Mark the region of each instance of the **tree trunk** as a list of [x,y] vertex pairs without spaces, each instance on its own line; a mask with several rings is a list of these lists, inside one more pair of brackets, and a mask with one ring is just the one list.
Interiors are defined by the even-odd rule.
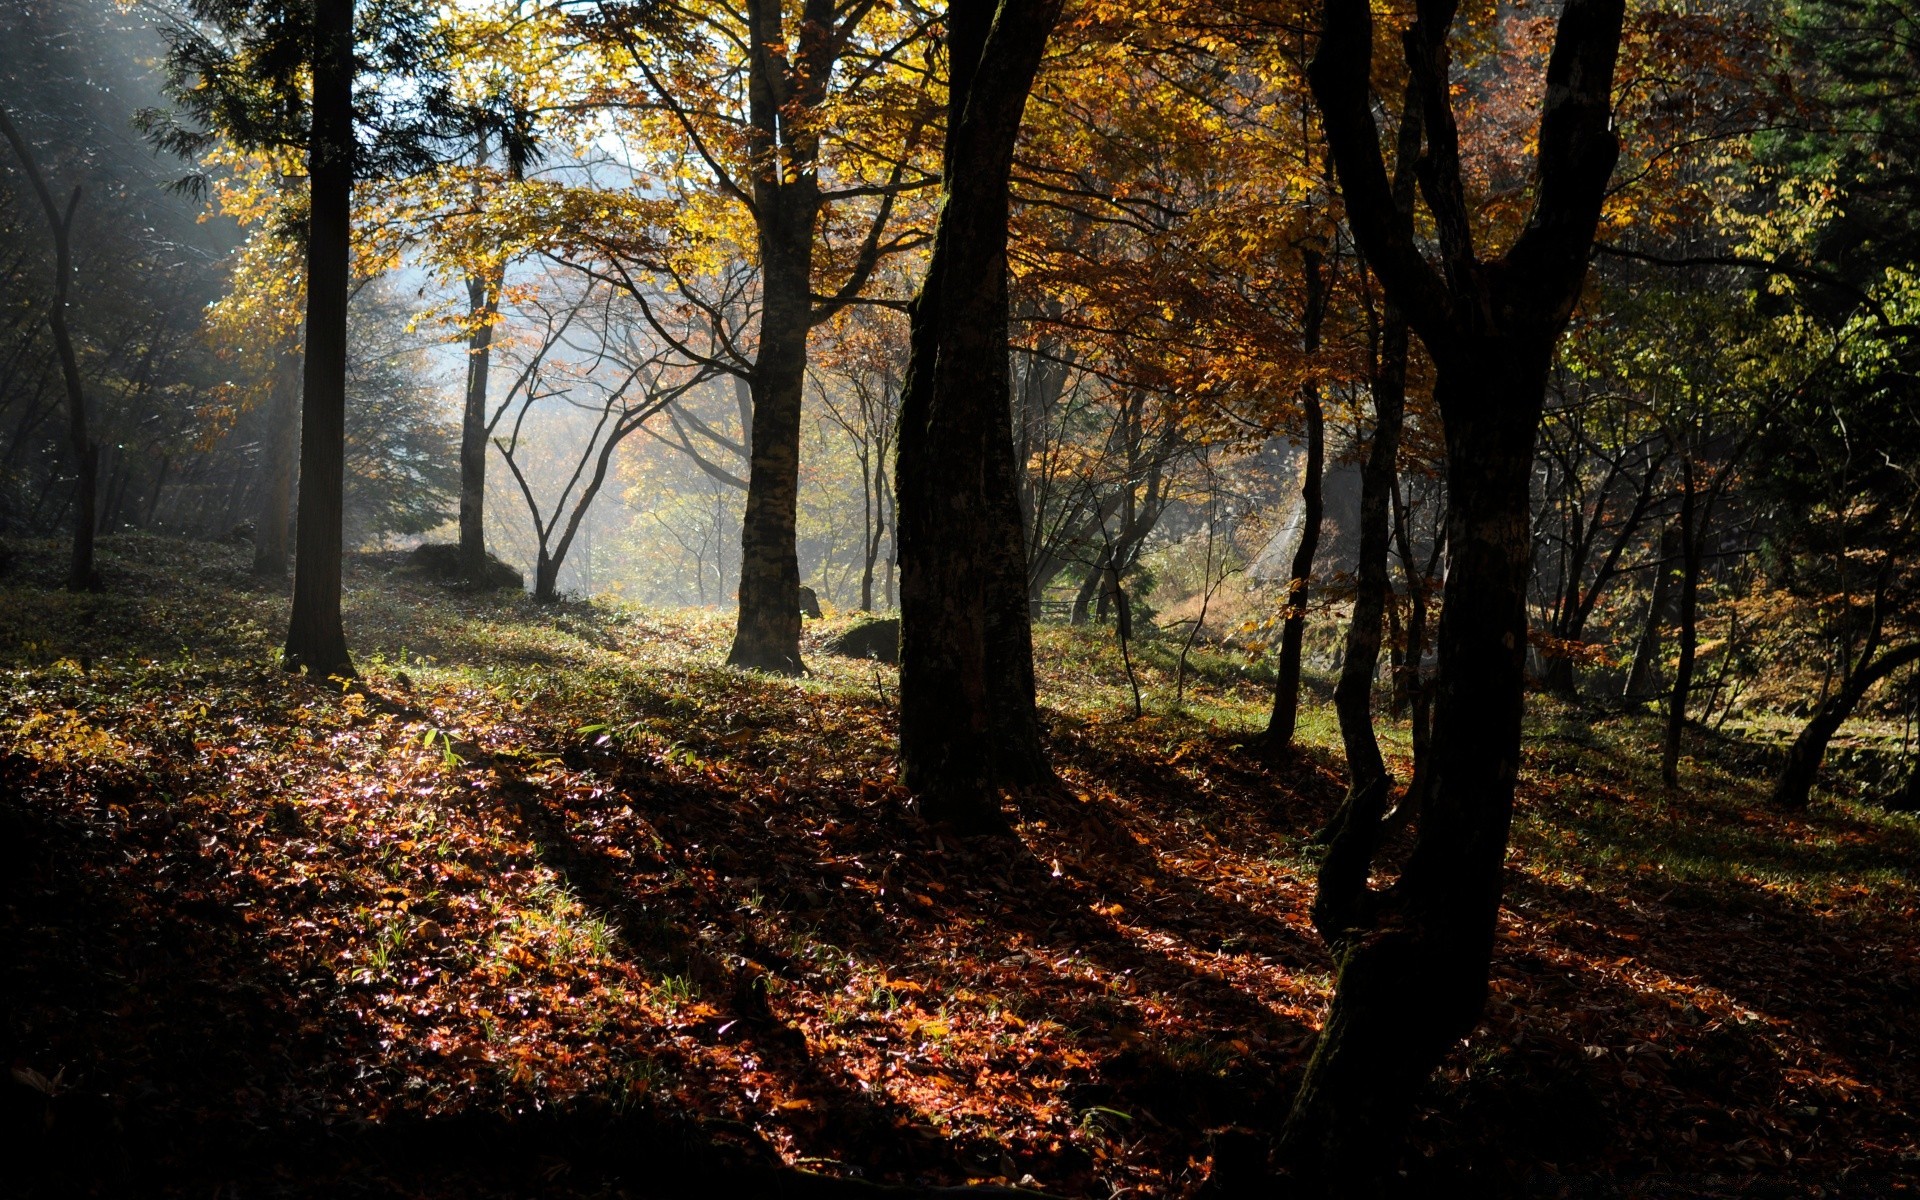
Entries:
[[1529,505],[1534,446],[1550,361],[1582,286],[1603,199],[1618,153],[1610,100],[1624,14],[1624,0],[1568,0],[1559,10],[1537,138],[1535,204],[1524,229],[1498,260],[1483,261],[1475,247],[1454,120],[1448,43],[1455,5],[1425,2],[1402,43],[1421,102],[1427,150],[1421,180],[1443,266],[1436,270],[1400,220],[1380,151],[1371,87],[1374,34],[1370,0],[1327,0],[1310,76],[1354,237],[1388,297],[1406,315],[1433,357],[1447,452],[1449,567],[1438,634],[1439,668],[1431,782],[1421,810],[1415,846],[1391,891],[1375,892],[1366,882],[1379,822],[1354,823],[1354,834],[1336,838],[1322,864],[1314,917],[1337,956],[1336,993],[1280,1139],[1279,1159],[1301,1195],[1363,1195],[1382,1191],[1398,1162],[1413,1104],[1428,1077],[1478,1021],[1484,1006],[1520,752],[1531,535]]
[[779,204],[774,212],[761,213],[763,303],[759,346],[751,381],[753,405],[749,483],[743,518],[737,629],[728,660],[731,665],[794,676],[804,671],[799,649],[801,626],[796,540],[802,405],[810,318],[811,254],[816,204]]
[[315,0],[312,120],[309,151],[310,211],[307,251],[308,279],[294,593],[283,662],[287,670],[304,670],[316,678],[355,674],[346,642],[341,618],[346,360],[353,166],[353,0]]
[[1669,615],[1672,604],[1672,584],[1681,573],[1679,562],[1682,558],[1684,542],[1680,523],[1676,520],[1668,522],[1662,531],[1657,553],[1656,572],[1644,627],[1636,645],[1635,655],[1624,694],[1626,700],[1649,699],[1657,689],[1659,659],[1663,637],[1663,626]]
[[1519,754],[1524,683],[1525,595],[1531,552],[1527,511],[1534,430],[1543,397],[1547,348],[1492,340],[1462,351],[1435,381],[1447,425],[1450,565],[1440,626],[1433,780],[1420,817],[1418,842],[1394,890],[1375,913],[1367,910],[1364,880],[1379,822],[1356,812],[1350,839],[1337,835],[1323,867],[1314,915],[1338,955],[1337,992],[1283,1135],[1283,1158],[1302,1181],[1321,1188],[1344,1178],[1362,1195],[1370,1178],[1390,1167],[1420,1087],[1449,1050],[1477,1024],[1484,1000]]
[[487,406],[491,348],[504,271],[486,278],[474,277],[467,281],[471,319],[476,323],[468,338],[466,389],[461,434],[458,564],[461,577],[472,587],[490,587],[484,527],[486,472],[489,438]]
[[900,699],[901,759],[905,783],[919,796],[926,818],[977,832],[1002,825],[995,784],[1020,759],[994,753],[990,735],[1023,726],[1019,715],[994,712],[995,706],[1032,702],[1030,649],[1023,676],[1015,659],[1027,638],[1024,555],[1011,576],[1004,560],[1011,546],[1005,522],[1018,520],[1009,442],[1011,389],[1007,340],[1007,239],[1011,158],[1028,92],[1059,7],[1058,0],[953,0],[948,12],[949,116],[940,210],[927,277],[912,309],[911,356],[901,410],[896,487],[902,629]]
[[282,345],[274,363],[266,434],[267,450],[260,508],[255,518],[253,574],[261,577],[283,578],[287,570],[297,456],[299,452],[302,358],[297,341],[289,336]]
[[1669,700],[1663,744],[1661,770],[1663,782],[1670,787],[1678,783],[1678,765],[1695,671],[1698,642],[1698,592],[1704,548],[1705,535],[1695,491],[1691,459],[1685,465],[1685,487],[1679,519],[1682,535],[1683,563],[1679,587],[1679,655]]
[[[985,483],[989,519],[985,605],[985,663],[994,782],[1005,788],[1030,787],[1056,778],[1045,753],[1036,695],[1024,525],[1018,494],[1018,468],[1012,438],[1010,385],[1006,404],[991,402]],[[997,342],[1006,346],[1006,290],[1003,281]]]
[[1382,641],[1382,623],[1389,592],[1387,565],[1391,534],[1389,504],[1395,476],[1403,414],[1409,331],[1402,317],[1389,308],[1382,330],[1380,360],[1371,387],[1375,419],[1373,435],[1362,470],[1355,602],[1347,633],[1345,654],[1334,697],[1349,772],[1349,794],[1357,794],[1376,779],[1387,775],[1373,726],[1371,710],[1374,679]]
[[1827,747],[1832,738],[1872,686],[1906,664],[1920,659],[1920,643],[1913,643],[1881,654],[1878,658],[1862,662],[1835,693],[1823,702],[1790,747],[1785,765],[1775,782],[1770,800],[1774,807],[1790,811],[1804,811],[1810,803],[1812,789]]
[[1324,420],[1317,385],[1309,385],[1302,395],[1306,416],[1306,466],[1302,489],[1302,535],[1291,565],[1273,705],[1267,728],[1259,739],[1260,748],[1271,753],[1290,747],[1296,729],[1302,657],[1310,578],[1323,518],[1322,481],[1324,453]]
[[557,576],[563,561],[551,553],[543,544],[537,551],[533,597],[536,603],[549,604],[558,601]]
[[0,107],[0,132],[15,151],[49,221],[55,249],[55,282],[48,320],[66,388],[69,452],[75,462],[76,478],[72,541],[67,586],[72,593],[98,589],[99,579],[94,567],[94,541],[96,532],[99,452],[90,437],[82,379],[66,318],[70,284],[73,271],[70,239],[72,224],[82,191],[76,186],[62,214],[25,141],[12,122],[4,107]]

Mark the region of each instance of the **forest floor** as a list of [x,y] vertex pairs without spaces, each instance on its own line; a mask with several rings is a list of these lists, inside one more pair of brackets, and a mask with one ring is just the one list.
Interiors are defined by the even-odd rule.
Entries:
[[[124,536],[104,543],[104,594],[59,593],[59,548],[27,543],[0,588],[0,1039],[6,1176],[29,1193],[460,1197],[538,1195],[746,1194],[718,1172],[799,1167],[821,1176],[911,1184],[989,1182],[1085,1197],[1187,1195],[1205,1179],[1213,1128],[1277,1129],[1330,990],[1330,963],[1308,920],[1316,830],[1341,791],[1332,713],[1313,700],[1296,757],[1268,768],[1242,750],[1268,699],[1241,656],[1204,648],[1175,704],[1172,638],[1138,648],[1147,716],[1138,720],[1108,631],[1039,630],[1042,695],[1063,788],[1018,799],[1014,837],[954,842],[919,823],[894,779],[890,668],[829,656],[809,630],[809,679],[781,680],[726,669],[724,616],[452,592],[369,556],[350,563],[346,617],[365,687],[309,682],[274,668],[285,590],[249,579],[244,548]],[[1802,817],[1771,814],[1740,745],[1703,739],[1675,791],[1653,775],[1654,721],[1534,702],[1488,1018],[1432,1087],[1408,1170],[1412,1194],[1551,1195],[1903,1195],[1920,1169],[1920,821],[1829,794]],[[752,1176],[803,1195],[805,1175]],[[1404,772],[1404,728],[1383,727]]]

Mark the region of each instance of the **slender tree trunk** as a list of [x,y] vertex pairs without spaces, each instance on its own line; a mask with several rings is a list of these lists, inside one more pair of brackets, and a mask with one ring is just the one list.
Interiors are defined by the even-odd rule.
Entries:
[[1303,394],[1306,422],[1306,466],[1302,489],[1302,535],[1291,565],[1273,704],[1267,728],[1259,740],[1260,747],[1267,752],[1283,750],[1290,746],[1296,729],[1304,635],[1311,573],[1323,519],[1322,479],[1324,456],[1324,418],[1317,385],[1310,385]]
[[1362,470],[1355,602],[1347,633],[1345,654],[1334,696],[1348,766],[1350,794],[1357,794],[1376,779],[1388,776],[1372,723],[1372,693],[1382,640],[1382,623],[1390,589],[1387,566],[1391,535],[1389,504],[1394,483],[1403,413],[1409,331],[1403,318],[1390,308],[1383,323],[1379,364],[1371,387],[1375,417],[1373,436]]
[[1673,582],[1685,571],[1682,564],[1684,541],[1680,522],[1676,519],[1664,525],[1658,547],[1655,574],[1645,623],[1636,644],[1635,654],[1624,695],[1629,701],[1650,698],[1659,686],[1657,676],[1663,636],[1663,626],[1671,613]]
[[488,415],[488,391],[492,342],[504,272],[497,272],[490,277],[467,280],[471,319],[475,322],[468,339],[467,371],[460,451],[460,479],[458,560],[460,573],[470,587],[489,586],[484,520],[487,456],[489,444]]
[[341,618],[346,360],[354,142],[352,126],[353,42],[353,0],[315,0],[312,123],[309,155],[310,213],[307,253],[308,279],[294,593],[283,662],[288,670],[305,670],[314,676],[355,675]]
[[799,648],[801,625],[796,539],[802,406],[810,320],[811,252],[816,204],[788,204],[761,215],[763,303],[759,348],[751,382],[753,401],[750,472],[743,522],[737,630],[728,661],[731,665],[789,675],[803,672]]
[[1009,764],[991,745],[991,736],[1021,723],[992,707],[1031,699],[1030,650],[1024,680],[1012,659],[1027,637],[1023,555],[1016,578],[1009,579],[1007,520],[1018,519],[1009,452],[1011,390],[1007,341],[1007,238],[1011,158],[1026,98],[1059,7],[1058,0],[953,0],[948,13],[949,115],[941,204],[928,274],[912,311],[911,357],[901,410],[896,489],[902,623],[901,758],[906,785],[919,796],[926,817],[975,831],[1001,826],[995,784]]
[[1691,462],[1685,468],[1686,481],[1679,521],[1682,535],[1683,563],[1679,587],[1679,656],[1668,707],[1662,754],[1662,780],[1670,787],[1678,784],[1678,765],[1695,671],[1698,641],[1698,592],[1705,538],[1695,491]]
[[1920,659],[1920,642],[1884,652],[1867,662],[1867,655],[1841,686],[1821,704],[1789,749],[1786,762],[1773,787],[1770,801],[1774,807],[1790,811],[1801,811],[1809,806],[1812,788],[1831,739],[1872,687],[1902,666]]
[[879,505],[869,463],[863,449],[861,461],[863,532],[860,612],[872,613],[875,569],[883,529],[880,523],[882,517],[878,510]]
[[[1006,788],[1030,787],[1056,778],[1045,753],[1036,695],[1024,525],[1018,494],[1019,478],[1012,436],[1009,394],[1007,404],[993,404],[987,436],[986,496],[989,520],[984,628],[993,782]],[[1001,347],[1007,345],[1007,298],[1003,264],[999,326],[994,338]]]
[[96,531],[99,451],[90,438],[82,378],[67,321],[68,295],[72,276],[71,229],[82,191],[76,186],[62,214],[25,141],[12,122],[5,108],[0,106],[0,133],[15,151],[49,221],[55,248],[55,278],[53,299],[48,311],[48,321],[66,388],[69,453],[74,461],[77,476],[73,514],[73,532],[67,584],[69,592],[96,590],[100,583],[94,565],[94,540]]
[[267,450],[262,487],[262,501],[255,520],[253,574],[265,577],[282,578],[287,572],[296,468],[300,441],[302,356],[296,339],[289,337],[282,345],[274,363],[266,434]]

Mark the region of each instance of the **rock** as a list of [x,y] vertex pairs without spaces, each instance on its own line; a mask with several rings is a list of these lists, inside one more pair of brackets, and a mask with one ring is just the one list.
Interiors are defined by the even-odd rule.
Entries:
[[803,616],[814,619],[822,619],[823,615],[815,590],[803,585],[798,588],[799,610]]
[[863,620],[851,626],[828,641],[825,648],[830,653],[850,657],[872,659],[887,663],[897,663],[899,655],[900,623],[897,617]]
[[[410,567],[446,582],[456,582],[461,580],[459,547],[455,544],[423,543],[412,550],[407,559]],[[487,557],[487,566],[485,586],[492,589],[507,589],[525,590],[525,581],[521,572],[489,553]]]

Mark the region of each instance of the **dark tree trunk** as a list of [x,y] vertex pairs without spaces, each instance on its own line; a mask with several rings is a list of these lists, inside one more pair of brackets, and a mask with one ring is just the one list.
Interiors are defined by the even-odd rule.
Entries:
[[[1056,778],[1046,756],[1036,697],[1024,527],[1018,493],[1019,480],[1009,412],[1010,393],[1006,404],[995,404],[991,412],[1000,418],[989,423],[985,483],[988,519],[984,634],[989,728],[994,782],[1002,787],[1030,787]],[[1006,345],[1005,296],[1003,286],[999,340]]]
[[352,125],[353,41],[353,0],[316,0],[314,10],[313,98],[309,156],[310,214],[307,249],[308,279],[294,593],[283,663],[287,670],[305,670],[317,678],[355,675],[341,618],[346,360],[354,145]]
[[[1378,329],[1370,389],[1375,416],[1374,432],[1362,470],[1355,600],[1334,700],[1348,766],[1349,790],[1343,808],[1352,808],[1375,789],[1382,804],[1391,785],[1372,722],[1372,690],[1381,647],[1383,618],[1391,593],[1387,562],[1393,535],[1392,515],[1410,346],[1410,331],[1405,317],[1394,304],[1388,302]],[[1403,121],[1397,139],[1392,195],[1403,234],[1410,234],[1413,217],[1413,173],[1421,142],[1417,91],[1409,89],[1402,107]]]
[[73,529],[67,588],[73,592],[95,590],[100,584],[94,565],[94,543],[96,531],[99,451],[90,438],[82,378],[67,322],[68,293],[73,272],[70,235],[81,192],[76,186],[62,214],[29,149],[4,108],[0,107],[0,132],[15,151],[49,222],[55,249],[55,284],[47,318],[66,388],[69,452],[75,464],[76,485],[72,507]]
[[1399,221],[1380,150],[1370,90],[1373,31],[1369,0],[1326,0],[1322,36],[1310,73],[1354,236],[1390,300],[1401,308],[1432,354],[1447,451],[1449,569],[1440,626],[1433,778],[1421,810],[1415,846],[1392,890],[1376,893],[1366,882],[1380,822],[1355,822],[1336,836],[1322,867],[1314,915],[1338,962],[1334,998],[1280,1140],[1279,1160],[1302,1194],[1363,1195],[1381,1191],[1397,1165],[1414,1099],[1446,1054],[1477,1024],[1484,1006],[1520,750],[1530,556],[1529,485],[1548,366],[1581,288],[1605,189],[1619,151],[1611,120],[1612,77],[1624,16],[1623,0],[1570,0],[1560,9],[1539,129],[1534,208],[1523,230],[1502,258],[1486,263],[1475,250],[1452,110],[1448,42],[1455,7],[1446,0],[1425,0],[1404,44],[1421,101],[1427,149],[1421,179],[1444,267],[1436,271]]
[[484,521],[487,455],[489,443],[488,400],[491,348],[504,274],[498,273],[490,277],[467,280],[471,319],[476,323],[469,335],[466,386],[461,435],[458,562],[461,575],[470,587],[489,587]]
[[1302,489],[1302,536],[1292,561],[1285,605],[1274,698],[1267,728],[1258,740],[1261,748],[1270,752],[1289,748],[1296,730],[1304,633],[1308,606],[1310,579],[1323,519],[1322,479],[1324,462],[1324,419],[1317,386],[1309,386],[1302,395],[1306,419],[1306,466]]
[[1355,601],[1347,633],[1345,653],[1334,696],[1348,767],[1350,796],[1387,775],[1372,721],[1372,693],[1382,640],[1382,626],[1389,590],[1387,563],[1391,536],[1389,503],[1394,482],[1403,414],[1409,331],[1403,318],[1390,308],[1382,327],[1379,363],[1371,387],[1375,419],[1373,435],[1362,471]]
[[1058,0],[956,0],[949,7],[947,36],[951,77],[941,205],[928,273],[912,312],[911,357],[901,410],[896,483],[901,609],[901,760],[906,784],[920,797],[926,817],[976,831],[1001,825],[995,784],[1025,756],[996,755],[992,735],[1025,726],[1018,714],[997,713],[995,705],[1032,703],[1031,662],[1012,662],[1029,639],[1023,554],[1012,577],[1003,559],[1018,545],[1017,497],[1012,494],[1006,250],[1011,159],[1029,89],[1059,7]]
[[1476,1025],[1483,1005],[1519,752],[1524,683],[1525,591],[1531,548],[1526,512],[1533,432],[1545,385],[1545,347],[1490,340],[1441,365],[1435,392],[1447,420],[1450,567],[1437,642],[1441,659],[1432,744],[1433,780],[1421,812],[1418,842],[1389,901],[1370,913],[1365,877],[1377,842],[1380,795],[1353,813],[1347,830],[1337,831],[1322,870],[1315,920],[1336,950],[1339,970],[1336,996],[1285,1131],[1286,1161],[1305,1180],[1366,1177],[1390,1164],[1420,1086],[1453,1045]]
[[1902,666],[1920,659],[1920,642],[1885,652],[1873,659],[1871,647],[1862,654],[1862,660],[1837,691],[1823,702],[1789,749],[1786,762],[1773,787],[1771,802],[1776,808],[1792,811],[1805,810],[1810,802],[1812,788],[1830,740],[1872,687]]
[[[1304,633],[1312,570],[1323,522],[1324,417],[1317,380],[1302,388],[1301,400],[1305,424],[1306,465],[1302,486],[1301,536],[1290,567],[1273,704],[1267,727],[1254,743],[1262,751],[1275,752],[1290,747],[1296,729]],[[1305,300],[1303,310],[1302,347],[1309,359],[1317,353],[1326,303],[1323,261],[1319,253],[1309,250],[1303,255],[1305,270]]]
[[1696,491],[1691,455],[1683,466],[1685,481],[1679,522],[1682,537],[1683,561],[1679,584],[1679,655],[1668,705],[1662,752],[1661,769],[1663,783],[1674,787],[1678,781],[1678,765],[1695,671],[1698,642],[1698,593],[1705,539]]
[[1671,613],[1674,581],[1682,572],[1681,561],[1684,543],[1680,524],[1676,519],[1664,525],[1658,547],[1655,574],[1645,623],[1641,635],[1637,640],[1635,654],[1624,694],[1626,700],[1642,700],[1652,697],[1658,687],[1658,671],[1664,625]]
[[263,468],[261,504],[255,518],[253,574],[278,579],[287,574],[296,468],[300,436],[302,358],[297,341],[290,336],[282,345],[274,363],[266,433],[266,456]]

